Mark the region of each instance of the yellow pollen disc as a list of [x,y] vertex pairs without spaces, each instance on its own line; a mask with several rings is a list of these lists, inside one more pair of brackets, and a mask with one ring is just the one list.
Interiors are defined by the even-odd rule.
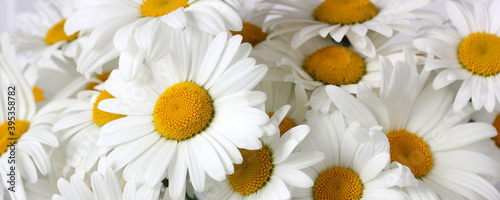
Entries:
[[229,181],[233,190],[242,194],[246,195],[251,194],[255,192],[266,184],[271,176],[272,170],[273,168],[270,150],[264,147],[260,148],[262,149],[256,150],[251,150],[239,149],[240,152],[243,158],[243,162],[240,164],[234,164],[234,173],[228,176]]
[[231,31],[232,35],[236,35],[238,34],[242,36],[243,37],[242,42],[242,43],[247,42],[254,46],[267,39],[268,34],[264,32],[263,32],[261,28],[251,23],[247,22],[243,22],[243,29],[240,31]]
[[32,91],[33,89],[34,98],[36,103],[40,102],[44,100],[46,100],[43,96],[44,91],[41,89],[35,86],[33,86]]
[[93,120],[97,125],[101,127],[109,122],[126,116],[127,115],[116,114],[103,111],[98,109],[98,105],[101,101],[105,99],[114,98],[114,96],[109,93],[105,90],[103,90],[99,96],[97,98],[93,106]]
[[418,178],[427,174],[427,173],[433,165],[432,153],[429,149],[429,145],[421,138],[414,134],[403,129],[399,130],[391,131],[387,136],[390,143],[390,148],[391,162],[396,161],[410,168],[415,178]]
[[186,7],[188,3],[188,0],[143,0],[143,2],[141,6],[141,13],[142,13],[144,17],[157,17],[169,14],[170,13],[181,7]]
[[347,47],[341,46],[327,46],[308,56],[304,62],[304,70],[311,75],[312,78],[323,83],[338,86],[358,83],[365,74],[366,72],[366,65],[363,59],[356,53]]
[[493,126],[496,128],[497,132],[497,136],[494,137],[493,139],[494,139],[497,146],[500,147],[500,112],[496,117],[496,118],[493,123]]
[[483,76],[485,77],[498,74],[500,73],[500,37],[494,34],[482,33],[473,33],[466,37],[460,44],[458,50],[458,57],[460,62],[462,66],[473,74]]
[[343,167],[336,167],[323,171],[322,171],[315,183],[313,190],[314,200],[356,200],[361,198],[362,194],[364,188],[358,174],[351,170]]
[[[295,125],[294,123],[289,117],[285,116],[285,117],[279,125],[280,135],[280,137],[289,130],[296,126]],[[269,112],[271,113],[268,113],[269,117],[272,117],[274,113],[273,112]]]
[[[105,73],[104,73],[100,75],[96,76],[97,79],[103,82],[105,82],[108,78],[111,72],[107,72]],[[85,90],[94,90],[94,87],[98,85],[100,83],[94,82],[92,82],[88,84]]]
[[172,86],[165,90],[156,103],[153,114],[156,131],[164,136],[165,138],[180,141],[187,139],[204,130],[209,124],[214,114],[213,101],[206,90],[194,83],[190,82],[182,82]]
[[317,8],[314,14],[316,18],[320,21],[327,23],[334,24],[340,24],[347,25],[359,23],[369,20],[376,16],[378,13],[378,8],[369,0],[324,0]]
[[15,141],[17,140],[12,140],[8,138],[13,138],[18,139],[26,132],[28,131],[29,126],[29,122],[21,120],[16,120],[12,122],[10,126],[8,121],[6,121],[0,125],[0,154],[6,152],[10,143]]
[[67,36],[65,32],[64,31],[64,25],[66,21],[66,19],[63,19],[63,20],[59,22],[50,29],[49,30],[47,34],[46,33],[45,41],[47,44],[52,45],[56,43],[64,40],[65,41],[70,42],[75,39],[76,39],[79,33],[79,32],[74,33],[73,35]]

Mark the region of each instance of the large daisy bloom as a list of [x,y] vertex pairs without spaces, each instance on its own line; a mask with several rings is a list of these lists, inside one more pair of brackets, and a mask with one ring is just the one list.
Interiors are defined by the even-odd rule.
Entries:
[[372,37],[376,35],[382,35],[388,38],[392,37],[397,32],[402,32],[413,36],[414,32],[410,25],[410,20],[415,19],[415,15],[411,12],[431,2],[428,0],[357,0],[351,1],[329,0],[268,0],[268,2],[276,6],[267,12],[274,18],[265,23],[263,30],[272,29],[274,33],[270,37],[280,34],[289,32],[294,34],[291,44],[293,49],[296,49],[306,41],[316,36],[320,36],[324,38],[329,36],[334,40],[339,43],[346,38],[355,49],[364,55],[370,57],[376,57],[376,49]]
[[[277,67],[289,73],[282,80],[295,83],[297,87],[302,88],[297,90],[298,94],[306,92],[301,90],[312,90],[329,85],[336,85],[352,93],[356,93],[357,84],[362,83],[375,88],[380,87],[381,82],[380,75],[380,66],[377,58],[370,58],[363,55],[351,48],[339,45],[332,41],[319,37],[314,37],[309,40],[302,46],[294,50],[288,45],[292,38],[287,35],[263,42],[255,47],[252,54],[262,58],[268,58],[263,62],[276,62]],[[407,44],[397,44],[379,50],[378,54],[388,56],[393,60],[402,57],[400,49]],[[280,77],[278,73],[274,76]]]
[[[221,182],[213,182],[214,186],[207,190],[207,199],[291,199],[290,189],[297,188],[308,188],[313,186],[313,181],[303,172],[299,170],[305,168],[322,161],[325,155],[317,151],[294,151],[297,145],[306,137],[310,130],[307,125],[298,125],[281,134],[283,128],[261,138],[262,144],[262,148],[257,150],[250,150],[240,149],[243,159],[243,163],[234,165],[235,170],[234,173],[228,176],[228,180]],[[276,111],[271,120],[277,122],[273,124],[280,124],[291,106],[287,105]]]
[[295,189],[292,199],[403,199],[410,199],[407,195],[396,188],[401,187],[416,185],[417,182],[409,169],[396,162],[390,165],[389,142],[383,132],[380,131],[380,127],[373,127],[369,129],[359,126],[359,123],[355,122],[348,124],[341,113],[337,111],[330,113],[323,113],[312,110],[307,112],[307,123],[311,128],[311,134],[298,146],[302,150],[318,150],[325,154],[325,159],[321,162],[305,169],[306,174],[314,181],[314,186],[306,189],[298,188]]
[[418,181],[418,186],[405,187],[404,190],[414,199],[500,199],[500,194],[488,180],[497,180],[500,173],[500,166],[489,157],[476,149],[484,148],[484,145],[494,145],[489,139],[496,135],[496,131],[490,124],[482,123],[468,123],[472,109],[468,107],[457,113],[453,112],[452,105],[454,91],[446,88],[437,91],[433,89],[431,84],[426,84],[428,73],[424,71],[420,75],[410,54],[406,52],[406,59],[393,64],[385,58],[381,58],[383,81],[379,96],[363,85],[359,85],[357,99],[336,86],[327,86],[326,91],[330,99],[339,111],[343,113],[347,119],[357,121],[364,127],[382,126],[390,144],[391,161],[396,161],[408,167]]
[[80,38],[80,32],[76,32],[68,35],[64,32],[64,27],[67,17],[74,11],[72,1],[49,0],[39,1],[35,2],[36,13],[21,13],[18,17],[18,25],[21,33],[12,35],[18,51],[28,54],[30,62],[42,67],[56,70],[60,70],[58,63],[63,63],[68,64],[73,62],[81,52],[83,46],[86,41]]
[[228,32],[222,32],[214,38],[199,31],[187,29],[188,33],[175,31],[169,45],[176,50],[161,60],[143,69],[136,79],[126,84],[117,70],[113,71],[105,84],[105,90],[117,98],[100,101],[98,108],[106,112],[128,115],[123,118],[115,120],[101,127],[102,136],[98,141],[99,147],[109,147],[114,149],[104,158],[111,162],[114,171],[126,166],[123,173],[125,180],[134,180],[144,182],[151,186],[159,182],[167,175],[169,182],[169,193],[175,200],[185,193],[187,172],[195,190],[199,192],[204,191],[206,175],[218,181],[224,180],[226,175],[234,172],[233,163],[242,163],[242,157],[237,148],[253,150],[261,149],[262,145],[259,139],[263,134],[261,126],[269,121],[268,115],[257,107],[263,106],[266,96],[263,92],[251,91],[267,73],[266,65],[255,65],[255,60],[248,57],[252,47],[247,43],[241,44],[241,35],[227,38]]
[[26,199],[23,184],[24,181],[35,183],[38,179],[39,174],[46,175],[50,172],[51,164],[47,151],[58,146],[58,141],[51,131],[51,125],[58,119],[60,110],[68,104],[57,102],[50,103],[38,110],[36,106],[33,92],[31,88],[20,72],[16,57],[15,49],[11,46],[9,38],[5,33],[1,38],[0,63],[0,69],[2,99],[0,99],[0,134],[1,138],[0,143],[0,170],[2,187],[1,196],[3,196],[4,189],[12,188],[9,192],[12,199]]
[[91,183],[89,187],[77,174],[71,176],[70,181],[60,178],[57,182],[58,189],[60,194],[55,194],[52,196],[52,200],[124,200],[158,200],[160,193],[160,184],[154,187],[150,187],[143,185],[139,187],[133,180],[126,183],[123,189],[122,189],[119,178],[116,175],[111,169],[107,170],[103,172],[96,171],[92,173],[90,180]]
[[435,70],[439,72],[433,83],[435,89],[442,88],[456,81],[461,83],[460,88],[455,98],[453,105],[455,111],[462,110],[471,99],[474,110],[478,110],[484,107],[487,111],[492,112],[495,108],[500,111],[500,24],[496,22],[500,21],[500,1],[494,1],[488,6],[480,1],[475,1],[472,3],[448,1],[446,5],[446,10],[450,18],[454,29],[447,26],[433,27],[425,29],[425,33],[414,41],[414,45],[421,50],[434,55],[438,58],[425,67],[428,70]]
[[[238,31],[242,29],[242,20],[233,8],[241,6],[241,0],[216,1],[206,0],[134,0],[112,1],[90,0],[76,0],[76,11],[68,19],[65,28],[66,34],[72,34],[80,30],[92,30],[91,35],[78,63],[78,71],[87,76],[99,69],[102,64],[120,55],[120,68],[125,80],[129,81],[137,75],[137,71],[146,56],[152,61],[156,61],[170,50],[158,45],[168,41],[170,31],[184,29],[187,24],[193,25],[207,33],[215,35],[223,31],[233,30]],[[113,41],[114,45],[108,41]]]

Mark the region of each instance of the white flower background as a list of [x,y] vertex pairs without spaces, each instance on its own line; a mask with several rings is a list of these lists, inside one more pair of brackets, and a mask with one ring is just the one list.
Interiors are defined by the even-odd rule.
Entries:
[[[11,32],[15,32],[18,28],[17,26],[22,26],[22,24],[18,24],[16,20],[16,15],[20,13],[27,12],[34,12],[34,8],[33,4],[36,0],[0,0],[0,33],[7,31]],[[444,8],[445,0],[436,0],[422,9],[430,10],[441,13],[444,16],[446,16],[445,10]],[[411,41],[411,37],[400,34],[393,38],[389,44],[402,41]],[[425,23],[417,21],[413,23],[414,28],[419,28]],[[500,191],[500,184],[496,184],[496,188]],[[242,0],[245,1],[255,1],[253,0]],[[476,0],[470,0],[473,1],[478,1]]]

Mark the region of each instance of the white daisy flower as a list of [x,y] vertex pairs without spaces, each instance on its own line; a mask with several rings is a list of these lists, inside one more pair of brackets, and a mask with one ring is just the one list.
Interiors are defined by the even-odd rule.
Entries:
[[472,100],[472,105],[476,111],[484,107],[487,111],[492,112],[495,108],[500,111],[500,24],[496,23],[500,20],[500,1],[493,1],[488,7],[480,1],[475,1],[471,4],[465,2],[461,3],[453,1],[448,1],[446,5],[446,10],[454,27],[444,26],[434,27],[425,29],[425,33],[413,42],[416,47],[423,51],[436,56],[438,58],[425,67],[428,70],[440,70],[433,83],[435,89],[442,88],[456,81],[462,82],[452,107],[457,111],[463,109],[469,100]]
[[[103,125],[113,120],[126,116],[102,111],[97,108],[99,103],[104,99],[115,98],[105,90],[100,91],[90,90],[86,90],[78,93],[77,96],[77,100],[61,114],[61,119],[53,126],[52,131],[61,133],[61,139],[64,143],[67,158],[63,170],[63,176],[66,176],[71,168],[75,168],[75,172],[82,180],[87,172],[95,170],[95,165],[101,155],[104,155],[107,151],[106,149],[98,148],[96,144],[98,139],[101,135],[100,130]],[[90,84],[86,87],[93,87],[94,84]],[[103,85],[99,85],[98,88],[103,87]]]
[[473,149],[481,148],[485,145],[493,145],[489,139],[497,134],[491,125],[483,123],[468,123],[472,108],[469,107],[460,112],[456,113],[452,110],[452,104],[454,92],[450,89],[444,88],[438,91],[434,90],[430,84],[426,84],[428,73],[424,71],[420,75],[412,56],[407,51],[405,61],[399,61],[394,65],[385,58],[381,58],[383,81],[379,96],[364,85],[359,85],[357,99],[336,86],[327,86],[326,91],[330,99],[335,105],[337,109],[345,115],[347,119],[357,121],[364,127],[381,125],[389,140],[390,146],[391,161],[396,161],[410,168],[414,176],[418,181],[418,186],[403,188],[414,199],[500,199],[500,193],[486,180],[493,180],[498,179],[500,172],[500,165],[486,155]]
[[172,39],[169,43],[175,51],[148,67],[143,67],[137,78],[127,84],[121,77],[118,70],[113,71],[105,84],[105,90],[117,98],[100,101],[98,108],[107,112],[127,115],[126,117],[110,122],[101,128],[102,136],[98,141],[98,146],[114,148],[112,152],[104,159],[109,159],[114,170],[124,168],[124,178],[153,185],[160,181],[167,175],[170,183],[169,192],[172,198],[176,199],[185,193],[187,171],[195,190],[199,192],[204,190],[206,174],[215,180],[222,181],[229,174],[233,173],[233,163],[242,163],[242,158],[238,148],[256,150],[262,147],[259,137],[263,136],[263,130],[259,127],[269,121],[268,115],[256,107],[264,103],[266,96],[261,92],[251,91],[264,76],[267,70],[266,65],[255,65],[254,58],[248,58],[251,48],[248,43],[241,44],[241,36],[234,36],[228,39],[225,31],[214,38],[199,31],[186,29],[187,33],[175,30]]
[[[160,45],[167,41],[172,30],[184,29],[187,24],[192,24],[207,33],[215,35],[223,31],[234,30],[242,30],[242,21],[238,14],[231,7],[241,5],[240,0],[225,1],[219,0],[214,1],[200,0],[177,0],[173,1],[163,0],[134,0],[112,1],[90,0],[76,0],[77,8],[76,12],[69,17],[65,29],[66,33],[72,34],[80,30],[92,30],[88,43],[78,63],[78,71],[87,76],[99,69],[102,64],[120,55],[120,68],[125,80],[129,81],[137,75],[138,68],[146,57],[152,62],[158,60],[170,50]],[[110,42],[114,42],[114,47]]]
[[58,119],[59,111],[68,104],[61,102],[53,102],[44,106],[42,109],[37,110],[35,103],[34,95],[28,83],[21,74],[18,67],[15,50],[11,45],[8,35],[4,34],[1,38],[0,61],[0,74],[1,78],[0,85],[0,91],[2,95],[2,99],[0,99],[0,152],[2,152],[0,159],[0,169],[2,189],[2,195],[4,190],[9,188],[9,194],[12,199],[26,199],[23,183],[25,180],[31,183],[35,183],[38,179],[39,174],[46,175],[50,172],[51,164],[47,151],[58,146],[57,139],[50,130],[53,123]]
[[89,186],[78,176],[76,174],[71,177],[69,182],[61,177],[58,181],[57,184],[60,194],[55,194],[52,196],[52,200],[123,200],[127,199],[134,200],[155,200],[159,199],[160,187],[160,183],[154,187],[149,187],[145,185],[138,187],[134,181],[127,182],[122,191],[122,188],[119,179],[111,169],[109,169],[102,173],[98,171],[92,173],[91,178],[91,185]]
[[[317,37],[312,38],[302,46],[295,50],[291,49],[289,46],[290,37],[285,36],[275,39],[266,41],[256,46],[251,55],[256,55],[261,58],[267,58],[266,63],[273,62],[277,62],[277,67],[282,69],[289,74],[283,79],[288,82],[292,82],[302,89],[297,89],[298,95],[304,96],[306,92],[302,90],[313,90],[324,87],[326,85],[336,85],[352,93],[356,93],[356,84],[363,83],[375,88],[380,87],[380,66],[377,58],[370,58],[359,54],[354,50],[345,46],[341,46],[332,41]],[[380,50],[378,54],[388,56],[393,60],[402,57],[401,48],[408,44],[397,44]],[[275,76],[280,77],[279,73]]]
[[[258,150],[250,150],[240,149],[243,159],[243,163],[234,165],[234,173],[228,176],[228,180],[220,182],[212,182],[213,186],[207,190],[207,199],[290,199],[291,195],[290,190],[296,188],[307,188],[313,186],[313,182],[301,169],[308,167],[319,162],[324,159],[324,155],[317,151],[294,151],[295,147],[306,137],[310,130],[307,125],[298,125],[288,130],[281,136],[282,129],[276,131],[266,136],[261,138],[262,144],[262,148]],[[280,124],[291,106],[287,105],[278,110],[271,120],[275,124]]]
[[306,189],[298,188],[295,189],[292,199],[406,199],[410,199],[405,193],[398,191],[397,187],[403,187],[412,185],[416,185],[416,181],[413,177],[410,170],[396,162],[390,165],[389,142],[383,132],[380,131],[380,127],[374,127],[369,129],[362,127],[356,122],[351,123],[347,125],[346,121],[342,115],[338,111],[331,113],[323,113],[312,110],[307,112],[307,123],[311,128],[311,134],[298,146],[302,150],[318,150],[326,155],[323,161],[303,170],[314,182],[314,186]]
[[306,41],[316,36],[320,36],[324,38],[329,35],[334,40],[339,43],[346,38],[353,47],[362,54],[369,57],[376,57],[376,48],[371,37],[377,35],[382,35],[389,38],[395,35],[395,31],[411,35],[415,34],[410,25],[410,20],[415,19],[415,15],[412,11],[428,4],[431,0],[362,0],[350,1],[328,0],[266,0],[274,6],[268,13],[273,18],[265,23],[264,30],[272,29],[274,31],[270,38],[283,33],[293,33],[294,36],[291,42],[292,49],[296,49]]
[[83,45],[86,40],[82,40],[80,32],[76,32],[68,35],[64,32],[64,26],[67,18],[74,10],[73,5],[71,0],[66,1],[56,0],[40,0],[35,2],[35,7],[36,13],[21,13],[18,17],[18,25],[21,32],[12,35],[18,51],[28,54],[30,63],[34,63],[38,66],[55,70],[60,70],[61,62],[66,64],[70,63],[80,55]]

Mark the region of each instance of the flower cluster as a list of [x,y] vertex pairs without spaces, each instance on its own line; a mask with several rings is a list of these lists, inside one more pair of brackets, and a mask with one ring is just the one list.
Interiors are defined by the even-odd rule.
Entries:
[[[500,53],[500,1],[447,0],[445,16],[421,9],[433,0],[74,0],[38,0],[36,13],[24,13],[19,16],[19,32],[1,34],[0,47],[0,198],[13,200],[38,199],[68,200],[183,199],[445,199],[500,199],[500,192],[494,187],[500,180]],[[412,42],[395,43],[391,40],[397,33],[412,37]],[[419,30],[412,28],[416,19],[428,24]]]

